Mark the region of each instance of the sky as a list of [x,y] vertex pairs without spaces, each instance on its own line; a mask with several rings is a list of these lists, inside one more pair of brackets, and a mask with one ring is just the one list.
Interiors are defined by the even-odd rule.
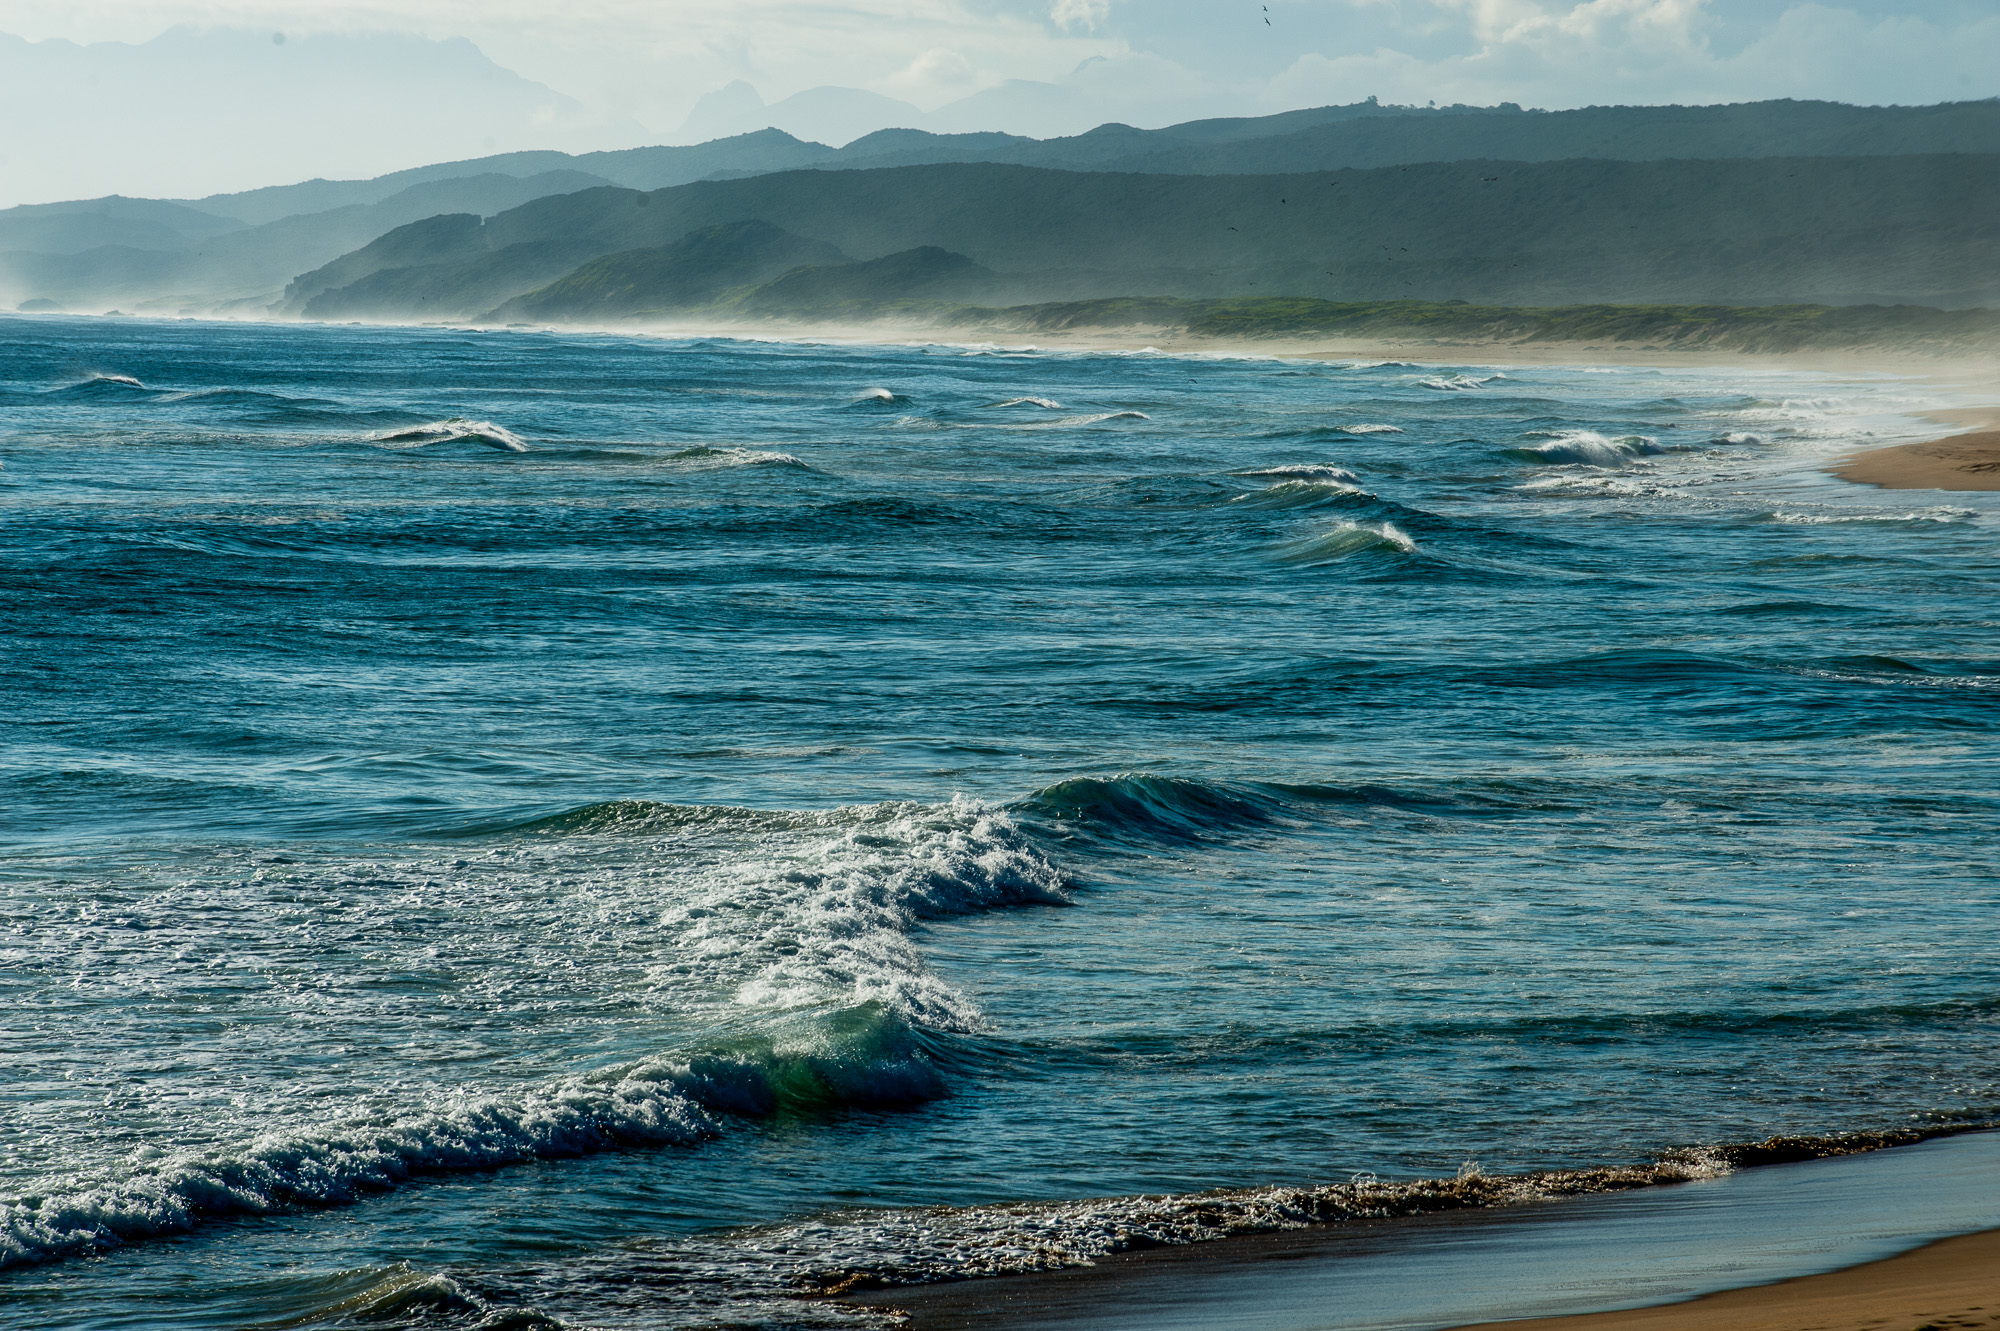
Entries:
[[1375,97],[1398,104],[1510,102],[1552,109],[1607,103],[1708,103],[1786,97],[1909,104],[2000,96],[2000,3],[1989,0],[1015,0],[397,0],[393,3],[331,3],[326,0],[0,0],[0,205],[115,194],[186,197],[320,176],[350,177],[520,148],[594,149],[690,141],[768,124],[834,144],[886,125],[1060,135],[1112,120],[1150,127],[1208,115],[1247,115]]

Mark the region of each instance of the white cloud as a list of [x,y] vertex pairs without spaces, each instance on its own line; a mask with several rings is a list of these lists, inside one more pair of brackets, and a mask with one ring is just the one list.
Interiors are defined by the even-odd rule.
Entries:
[[1505,100],[1554,109],[1609,103],[1708,103],[1782,97],[1913,104],[1990,96],[2000,91],[2000,15],[1954,26],[1905,15],[1866,16],[1852,9],[1802,3],[1778,13],[1751,42],[1732,54],[1717,54],[1710,36],[1717,15],[1707,0],[1599,0],[1569,5],[1520,0],[1442,0],[1462,15],[1471,50],[1427,60],[1384,44],[1364,53],[1303,55],[1259,90],[1266,110],[1377,95],[1386,102],[1489,104]]
[[[499,146],[612,147],[641,138],[668,142],[701,97],[741,80],[755,89],[745,106],[789,107],[801,126],[846,134],[873,117],[908,122],[912,105],[931,127],[1061,134],[1113,119],[1141,125],[1377,98],[1397,103],[1512,101],[1550,109],[1600,103],[1739,101],[1778,96],[1914,103],[2000,94],[2000,15],[1972,0],[1268,0],[1272,26],[1254,0],[1166,5],[1149,0],[566,0],[31,0],[0,0],[0,32],[83,41],[144,42],[176,23],[219,24],[294,37],[388,31],[429,39],[468,38],[493,62],[543,90],[541,108],[478,101],[392,125],[359,102],[341,141],[298,152],[292,172],[241,146],[295,122],[279,96],[250,115],[218,101],[178,154],[163,142],[159,161],[127,160],[118,187],[134,193],[182,169],[191,194],[224,174],[344,172],[363,174],[409,164],[412,153],[476,153],[489,137]],[[211,88],[164,94],[144,81],[95,93],[85,112],[103,119],[103,134],[145,137],[161,117],[194,126]],[[13,111],[1,180],[17,189],[58,98],[38,111],[30,100]],[[78,157],[71,197],[108,180],[105,153]],[[60,153],[47,153],[48,171],[61,172]],[[39,76],[0,73],[23,87]],[[475,119],[491,127],[465,142]],[[826,87],[861,93],[838,100]],[[355,85],[380,81],[362,69]]]
[[1079,28],[1094,32],[1108,20],[1110,8],[1109,0],[1056,0],[1050,9],[1050,19],[1057,26],[1066,30]]

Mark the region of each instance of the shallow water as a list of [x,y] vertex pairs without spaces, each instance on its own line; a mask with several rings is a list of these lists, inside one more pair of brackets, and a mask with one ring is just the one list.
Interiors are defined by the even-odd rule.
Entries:
[[1906,381],[1759,370],[1527,369],[39,318],[0,320],[4,829],[0,831],[0,1296],[22,1326],[818,1325],[846,1318],[785,1297],[846,1270],[909,1278],[1047,1265],[1125,1242],[1117,1205],[1000,1206],[1204,1189],[1634,1162],[1703,1144],[2000,1113],[1994,496],[1868,491],[1816,471],[1856,444],[1924,436],[1909,414],[1941,394]]

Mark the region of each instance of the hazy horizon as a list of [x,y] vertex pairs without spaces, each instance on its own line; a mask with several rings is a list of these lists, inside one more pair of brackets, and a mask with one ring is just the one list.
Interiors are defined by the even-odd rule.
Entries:
[[1397,105],[1515,103],[1554,111],[1587,105],[1711,104],[1791,97],[1871,105],[1973,100],[2000,94],[2000,17],[1963,0],[1832,5],[1753,3],[1721,7],[1707,0],[1427,0],[1133,5],[1100,0],[752,4],[720,17],[694,6],[636,7],[608,0],[574,6],[562,19],[501,6],[475,14],[436,2],[398,8],[312,3],[134,4],[0,3],[0,103],[14,132],[0,151],[0,206],[117,195],[186,198],[319,178],[358,178],[426,164],[529,149],[584,151],[700,141],[770,126],[836,146],[875,129],[992,130],[1049,138],[1116,121],[1149,128],[1209,116],[1254,115],[1376,98]]

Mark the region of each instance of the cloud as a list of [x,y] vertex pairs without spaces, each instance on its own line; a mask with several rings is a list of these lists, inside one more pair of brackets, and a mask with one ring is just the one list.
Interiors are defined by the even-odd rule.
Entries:
[[1386,43],[1361,53],[1305,53],[1261,88],[1259,101],[1267,110],[1371,96],[1398,103],[1514,101],[1554,109],[1609,103],[1710,103],[1782,97],[1911,104],[1989,96],[2000,91],[2000,15],[1951,24],[1906,14],[1864,14],[1853,8],[1796,4],[1770,15],[1738,49],[1724,54],[1715,39],[1720,17],[1708,0],[1597,0],[1569,5],[1522,0],[1439,0],[1461,18],[1466,49],[1428,60]]
[[1079,28],[1094,32],[1104,25],[1109,16],[1110,8],[1109,0],[1055,0],[1049,11],[1051,22],[1058,27],[1066,30]]
[[[367,32],[392,32],[425,43],[465,40],[520,87],[502,96],[495,85],[397,124],[377,112],[404,96],[361,67],[353,85],[373,89],[343,125],[286,107],[283,91],[258,102],[252,118],[220,95],[236,74],[178,86],[167,76],[107,84],[79,114],[100,120],[100,141],[158,142],[156,157],[81,152],[70,197],[115,180],[128,193],[185,177],[184,194],[273,171],[272,178],[393,170],[417,154],[468,155],[484,146],[602,147],[673,139],[703,96],[745,84],[693,120],[729,124],[777,108],[801,128],[832,138],[884,118],[955,128],[1069,134],[1109,119],[1150,126],[1210,115],[1249,114],[1377,97],[1395,103],[1510,101],[1555,109],[1597,103],[1740,101],[1779,97],[1913,103],[2000,95],[2000,18],[1989,0],[729,0],[393,0],[0,0],[0,25],[33,38],[146,43],[174,23],[223,24],[257,34],[288,33],[287,50]],[[25,101],[6,123],[57,129],[1,146],[0,180],[21,191],[23,162],[49,182],[64,168],[39,142],[73,144],[48,111]],[[281,128],[299,146],[289,171],[265,142]],[[16,63],[0,79],[32,87],[43,75]],[[152,121],[181,125],[178,148]],[[49,70],[63,65],[50,48],[37,57]],[[70,106],[59,85],[47,106]]]
[[173,29],[144,44],[40,42],[0,36],[0,123],[34,130],[10,133],[0,146],[0,205],[108,194],[190,197],[321,176],[349,177],[524,148],[586,149],[642,140],[641,127],[612,123],[570,98],[494,64],[463,38],[440,42],[399,35],[303,36],[266,27],[254,31]]

